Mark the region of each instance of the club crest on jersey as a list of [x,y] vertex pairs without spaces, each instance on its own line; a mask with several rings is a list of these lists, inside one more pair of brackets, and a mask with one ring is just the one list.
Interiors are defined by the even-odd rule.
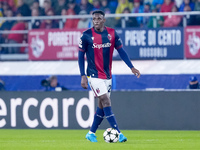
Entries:
[[92,40],[94,40],[94,37],[91,37]]
[[97,87],[96,91],[99,95],[100,92],[99,87],[98,89]]
[[110,41],[111,41],[112,37],[109,33],[108,36],[107,36]]

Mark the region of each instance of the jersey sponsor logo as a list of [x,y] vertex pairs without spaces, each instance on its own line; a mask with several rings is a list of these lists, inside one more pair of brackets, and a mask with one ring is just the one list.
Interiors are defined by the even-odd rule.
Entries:
[[112,44],[108,42],[109,43],[100,44],[94,43],[92,47],[93,48],[98,48],[98,49],[102,48],[111,47]]

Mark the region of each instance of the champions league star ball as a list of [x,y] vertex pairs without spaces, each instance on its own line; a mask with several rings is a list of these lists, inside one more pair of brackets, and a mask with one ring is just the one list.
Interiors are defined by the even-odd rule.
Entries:
[[118,141],[119,135],[118,131],[112,128],[107,128],[103,134],[103,139],[104,137],[105,142],[110,143],[116,143]]

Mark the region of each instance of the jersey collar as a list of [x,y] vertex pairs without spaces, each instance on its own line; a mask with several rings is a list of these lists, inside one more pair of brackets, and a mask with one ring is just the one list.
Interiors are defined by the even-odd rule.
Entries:
[[92,29],[93,31],[94,29],[94,32],[98,34],[102,34],[107,31],[107,29],[104,25],[104,30],[101,32],[96,31],[93,26]]

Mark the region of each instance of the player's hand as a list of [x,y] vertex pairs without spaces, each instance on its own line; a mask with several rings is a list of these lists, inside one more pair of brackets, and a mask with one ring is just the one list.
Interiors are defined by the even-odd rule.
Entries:
[[86,76],[84,75],[82,76],[81,77],[81,86],[85,89],[89,88],[88,87],[88,81]]
[[137,71],[137,69],[133,67],[134,68],[131,68],[132,73],[136,76],[138,77],[136,78],[140,78],[140,73],[138,69]]

